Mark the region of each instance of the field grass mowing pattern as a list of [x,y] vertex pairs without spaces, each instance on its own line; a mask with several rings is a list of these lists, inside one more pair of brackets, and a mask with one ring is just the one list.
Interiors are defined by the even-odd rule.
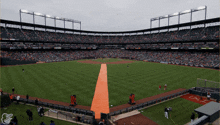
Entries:
[[[203,106],[197,103],[195,103],[181,98],[177,98],[172,100],[150,107],[146,109],[140,110],[144,112],[140,112],[147,117],[156,122],[160,125],[170,125],[174,124],[173,122],[174,120],[175,124],[182,125],[183,125],[191,121],[190,117],[191,117],[192,112],[194,112],[194,108],[195,109],[201,106]],[[169,112],[169,119],[165,118],[165,116],[164,111],[165,107],[172,107],[172,111]],[[195,113],[195,118],[199,117],[197,116],[199,115]],[[170,116],[171,114],[171,118]]]
[[[134,93],[137,100],[141,99],[155,95],[177,89],[182,88],[188,89],[196,86],[197,78],[206,79],[216,81],[220,80],[218,74],[220,73],[216,70],[202,69],[199,68],[185,67],[155,63],[136,61],[136,62],[129,64],[129,68],[127,68],[127,64],[120,64],[108,65],[108,82],[110,105],[116,106],[122,104],[119,102],[128,103],[128,98],[131,93]],[[163,86],[167,84],[168,89],[164,91]],[[159,85],[162,85],[162,89],[160,92],[158,89]]]
[[[59,101],[66,102],[70,102],[70,95],[77,94],[77,100],[78,104],[86,106],[91,106],[92,101],[100,69],[100,64],[90,64],[80,63],[76,61],[67,61],[69,62],[47,63],[43,64],[27,65],[8,67],[1,67],[1,78],[0,80],[1,84],[1,88],[6,92],[11,92],[12,87],[15,87],[16,93],[23,95],[29,94],[29,96],[42,98]],[[219,73],[217,70],[213,70],[179,66],[155,63],[146,62],[140,61],[135,61],[134,63],[126,64],[107,64],[107,71],[108,83],[109,99],[110,105],[116,106],[127,103],[129,95],[133,92],[136,96],[136,100],[142,99],[148,97],[173,90],[180,88],[188,89],[196,86],[197,78],[207,79],[214,81],[219,81]],[[167,84],[168,89],[164,91],[163,88],[164,84]],[[162,91],[157,90],[159,85],[162,85]],[[25,69],[25,72],[22,72],[22,69]],[[129,68],[126,66],[129,65]]]

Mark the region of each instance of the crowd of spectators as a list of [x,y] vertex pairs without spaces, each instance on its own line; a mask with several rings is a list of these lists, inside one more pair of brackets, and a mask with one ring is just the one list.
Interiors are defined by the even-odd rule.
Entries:
[[69,49],[91,49],[95,47],[96,48],[97,46],[93,44],[65,44],[49,43],[21,43],[23,42],[19,43],[20,42],[15,43],[1,42],[1,48],[3,49],[5,48],[10,49],[12,47],[14,49],[56,49],[60,47],[60,48]]
[[168,43],[162,44],[164,43],[152,44],[139,44],[133,45],[129,44],[131,45],[126,45],[125,48],[130,49],[149,49],[162,48],[160,49],[167,48],[165,49],[172,48],[176,48],[181,49],[185,48],[189,49],[196,48],[194,49],[203,48],[219,48],[219,43],[217,42],[211,42],[203,43],[205,42],[201,42],[197,43],[182,43],[184,44],[178,43]]
[[219,33],[219,26],[209,26],[211,27],[189,29],[179,30],[167,32],[162,32],[150,34],[140,35],[134,35],[128,36],[130,35],[118,36],[104,36],[84,35],[67,33],[51,32],[47,31],[31,30],[17,28],[5,27],[1,27],[1,32],[2,38],[11,39],[25,40],[34,41],[41,41],[62,42],[83,43],[138,43],[159,42],[181,41],[204,40],[208,40],[219,39],[220,34]]
[[117,49],[98,49],[100,50],[96,50],[80,51],[81,50],[74,51],[68,50],[70,51],[23,51],[19,52],[9,51],[1,51],[1,57],[10,58],[16,60],[30,60],[47,62],[66,61],[81,59],[86,58],[129,58],[139,60],[145,60],[153,62],[164,62],[172,64],[177,64],[194,66],[198,66],[205,67],[203,66],[212,67],[219,67],[219,53],[217,52],[212,53],[210,52],[180,52],[174,51],[176,52],[158,51],[133,51]]
[[[105,45],[99,45],[99,46],[92,44],[66,44],[48,43],[28,43],[22,44],[24,43],[13,43],[13,44],[5,42],[1,42],[1,47],[2,49],[7,48],[9,49],[11,47],[14,49],[55,49],[59,48],[66,49],[91,49],[99,47],[101,48],[105,48]],[[194,49],[209,48],[213,48],[218,49],[219,47],[219,46],[218,42],[211,42],[203,43],[205,42],[201,42],[197,43],[176,43],[168,43],[162,44],[164,43],[152,44],[131,44],[125,45],[125,48],[128,49]],[[114,48],[114,46],[111,47]],[[123,47],[122,45],[121,47]]]

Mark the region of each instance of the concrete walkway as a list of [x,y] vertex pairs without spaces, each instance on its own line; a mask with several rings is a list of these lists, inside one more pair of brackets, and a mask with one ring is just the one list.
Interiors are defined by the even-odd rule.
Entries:
[[141,113],[137,110],[136,110],[126,113],[114,116],[111,117],[111,118],[113,121],[114,122],[120,119],[121,119],[135,115],[139,114]]

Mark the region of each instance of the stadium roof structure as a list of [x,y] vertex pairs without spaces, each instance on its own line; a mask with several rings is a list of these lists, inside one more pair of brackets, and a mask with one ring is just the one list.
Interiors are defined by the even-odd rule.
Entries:
[[215,18],[203,20],[191,22],[186,23],[178,24],[167,26],[160,27],[148,29],[137,30],[129,31],[118,31],[114,32],[102,31],[96,31],[80,30],[72,29],[62,28],[50,26],[41,25],[37,24],[25,23],[23,22],[13,21],[2,19],[1,18],[0,23],[4,23],[5,25],[10,24],[22,26],[25,26],[39,28],[43,28],[55,30],[69,31],[72,32],[95,34],[105,34],[103,35],[110,34],[123,34],[140,33],[149,32],[154,31],[168,29],[182,27],[196,25],[198,25],[210,23],[220,22],[220,17],[216,17],[218,18]]
[[[46,25],[46,20],[47,18],[54,19],[54,27],[56,27],[56,20],[59,20],[64,21],[64,29],[65,27],[65,21],[70,22],[72,22],[72,26],[74,30],[74,23],[79,23],[80,25],[80,31],[81,29],[81,21],[70,19],[60,17],[48,15],[49,14],[44,14],[37,12],[30,11],[22,9],[20,9],[19,12],[20,18],[20,22],[22,22],[22,19],[21,15],[22,13],[27,14],[33,15],[33,24],[35,24],[35,16],[39,16],[44,17],[45,23],[45,27]],[[46,32],[46,27],[45,30]],[[35,30],[35,27],[34,28]]]
[[[178,24],[180,24],[180,17],[181,15],[190,13],[191,14],[190,18],[190,22],[192,22],[192,13],[195,12],[203,10],[205,10],[205,19],[206,21],[207,11],[207,6],[200,6],[200,7],[192,9],[185,10],[180,12],[172,13],[174,14],[168,14],[166,15],[153,18],[151,18],[150,23],[150,28],[152,28],[152,21],[154,21],[158,20],[159,22],[158,24],[160,28],[160,21],[162,19],[163,19],[167,18],[168,20],[168,27],[169,25],[169,20],[171,17],[178,16]],[[190,27],[191,29],[191,26]]]

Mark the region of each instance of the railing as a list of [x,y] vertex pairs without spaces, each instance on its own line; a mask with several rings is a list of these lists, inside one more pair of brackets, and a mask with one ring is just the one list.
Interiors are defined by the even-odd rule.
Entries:
[[[85,121],[85,123],[90,124],[90,123],[92,124],[94,119],[95,113],[92,111],[81,109],[76,108],[67,106],[60,105],[44,102],[40,102],[40,100],[37,104],[50,109],[47,114],[44,114],[50,116],[51,116],[55,118],[61,119],[63,120],[76,121],[76,117],[79,116],[81,119],[84,114],[85,117],[84,123]],[[20,97],[19,102],[35,105],[35,101],[33,100],[29,100],[22,98],[21,99]],[[82,123],[83,123],[83,121],[77,121]],[[15,97],[14,100],[16,100]]]
[[154,105],[154,104],[162,102],[167,100],[170,99],[174,98],[181,95],[185,94],[189,92],[189,89],[173,94],[163,97],[157,99],[151,100],[147,102],[132,106],[127,108],[112,112],[108,114],[108,118],[110,118],[112,116],[118,115],[124,113],[132,111],[137,109],[141,109],[145,107]]
[[203,125],[208,122],[208,116],[203,115],[203,116],[189,124],[190,125]]
[[[81,124],[85,124],[92,125],[93,123],[93,116],[88,116],[83,114],[79,114],[72,112],[60,111],[52,109],[50,109],[46,114],[45,112],[45,116],[46,116],[62,120],[66,120],[67,121],[76,123]],[[78,119],[80,116],[80,120]]]
[[[201,96],[207,96],[207,92],[206,91],[202,91],[196,90],[196,88],[192,89],[190,89],[189,92],[191,94],[193,94]],[[218,100],[220,100],[220,97],[219,92],[210,92],[211,94],[211,98]]]

